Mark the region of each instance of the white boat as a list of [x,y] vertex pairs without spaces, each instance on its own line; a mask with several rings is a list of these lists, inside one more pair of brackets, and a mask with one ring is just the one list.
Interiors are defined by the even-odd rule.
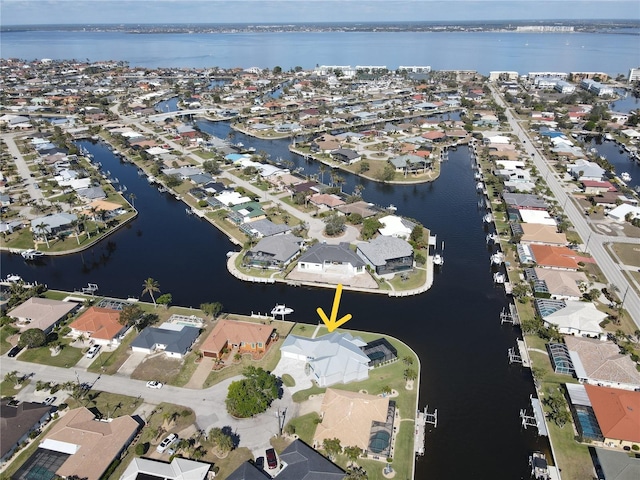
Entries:
[[484,189],[484,183],[482,182],[477,182],[476,186],[476,190],[481,191],[485,190]]
[[529,459],[529,463],[531,467],[531,475],[533,479],[540,480],[548,480],[550,477],[548,466],[545,455],[540,452],[533,452]]
[[396,207],[392,204],[390,204],[387,208],[388,211],[393,212],[397,211],[397,207]]
[[22,277],[16,274],[8,274],[5,280],[5,282],[12,283],[18,283],[23,281]]
[[33,249],[29,249],[22,252],[21,251],[21,256],[26,260],[33,260],[39,257],[44,256],[44,253],[40,251]]
[[623,172],[620,174],[620,178],[625,182],[630,182],[632,178],[628,172]]
[[492,244],[498,242],[499,238],[499,236],[495,233],[490,233],[486,235],[486,243],[488,244]]
[[437,266],[441,266],[444,264],[444,260],[443,256],[439,254],[435,254],[433,258],[433,264]]
[[270,311],[271,315],[275,318],[275,316],[280,315],[282,316],[282,319],[284,319],[285,315],[291,314],[295,310],[291,309],[293,308],[287,307],[283,304],[276,304],[274,308]]
[[494,283],[499,284],[504,284],[506,279],[506,277],[504,273],[500,272],[496,272],[493,276]]
[[491,260],[492,264],[497,265],[504,263],[504,254],[501,252],[497,252],[492,255],[491,256]]
[[488,214],[484,215],[483,220],[485,223],[492,223],[494,220],[492,213],[487,213]]

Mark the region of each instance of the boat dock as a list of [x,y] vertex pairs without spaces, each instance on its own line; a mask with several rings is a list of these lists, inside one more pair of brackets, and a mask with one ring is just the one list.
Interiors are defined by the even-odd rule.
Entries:
[[425,452],[425,443],[426,425],[431,424],[435,429],[437,426],[437,409],[435,409],[433,413],[428,413],[428,406],[425,407],[423,411],[418,410],[416,414],[414,441],[414,451],[416,455],[423,456]]
[[517,341],[517,345],[522,363],[523,367],[530,368],[531,368],[531,362],[529,357],[527,348],[525,343],[524,340],[518,339]]
[[425,440],[426,418],[425,413],[419,410],[417,412],[415,423],[414,450],[416,455],[423,456],[425,451]]

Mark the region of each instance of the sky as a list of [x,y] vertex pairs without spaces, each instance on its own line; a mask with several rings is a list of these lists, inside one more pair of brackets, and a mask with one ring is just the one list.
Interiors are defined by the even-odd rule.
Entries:
[[640,0],[603,0],[593,1],[569,0],[333,0],[0,0],[0,26],[35,24],[113,24],[178,23],[286,23],[311,22],[435,21],[520,20],[622,19],[640,21]]

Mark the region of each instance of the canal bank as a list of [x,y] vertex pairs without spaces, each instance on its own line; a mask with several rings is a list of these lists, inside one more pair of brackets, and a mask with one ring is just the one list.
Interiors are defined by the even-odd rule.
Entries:
[[[520,427],[518,412],[528,401],[533,389],[530,375],[509,365],[504,352],[515,342],[516,332],[500,325],[499,314],[506,304],[503,290],[493,285],[482,219],[467,147],[451,152],[437,182],[403,187],[369,182],[351,175],[345,175],[345,189],[362,183],[365,200],[379,205],[394,204],[400,213],[426,224],[446,242],[445,265],[435,272],[433,287],[423,295],[401,298],[343,292],[341,307],[354,316],[349,325],[352,329],[385,332],[405,342],[419,355],[421,363],[420,407],[438,408],[440,422],[437,429],[428,428],[424,455],[416,461],[416,478],[474,478],[481,463],[493,478],[526,478],[529,472],[527,461],[530,451],[543,448],[538,438]],[[111,246],[105,242],[77,255],[45,259],[42,263],[30,265],[16,256],[2,255],[3,269],[19,274],[27,281],[36,280],[57,289],[72,290],[89,282],[98,283],[104,295],[120,298],[139,297],[144,279],[151,277],[158,281],[162,293],[171,293],[175,304],[197,307],[204,302],[221,301],[227,311],[249,314],[251,310],[268,311],[278,302],[294,308],[291,320],[305,322],[315,317],[315,307],[332,305],[333,292],[328,289],[293,287],[278,283],[269,285],[240,282],[227,272],[226,253],[233,248],[226,236],[195,216],[186,214],[183,203],[166,193],[161,193],[138,174],[135,167],[109,155],[105,146],[91,144],[86,146],[134,195],[139,217],[110,238]],[[282,155],[312,173],[318,173],[318,167],[288,152],[287,142],[264,142],[237,135],[237,140],[275,156]],[[500,454],[487,456],[485,450],[476,448],[479,437],[500,445]],[[218,137],[225,138],[225,124],[217,123]],[[466,462],[456,461],[464,450]]]

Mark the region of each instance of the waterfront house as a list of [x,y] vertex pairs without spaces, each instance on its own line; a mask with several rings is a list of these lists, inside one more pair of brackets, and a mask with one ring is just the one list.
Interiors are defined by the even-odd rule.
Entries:
[[581,383],[585,383],[627,390],[637,390],[640,386],[640,372],[636,369],[636,365],[629,355],[621,353],[620,348],[612,341],[602,341],[595,339],[566,335],[564,341],[573,365],[576,377]]
[[[622,479],[620,480],[636,479],[640,477],[640,457],[632,457],[625,451],[618,451],[595,447],[595,454],[592,458],[594,470],[598,468],[605,480],[612,479]],[[628,473],[628,477],[622,476]]]
[[70,334],[75,337],[84,336],[97,344],[104,345],[112,344],[117,345],[128,331],[128,326],[122,325],[119,321],[121,311],[112,309],[92,306],[83,313],[68,326],[71,328]]
[[244,225],[243,231],[254,237],[261,238],[286,234],[291,232],[291,227],[286,224],[277,224],[266,218],[253,221],[248,225]]
[[77,215],[65,213],[58,213],[32,219],[30,223],[31,231],[38,235],[46,234],[47,235],[54,235],[66,232],[71,231],[73,222],[77,221]]
[[530,269],[526,269],[525,272],[527,280],[534,283],[534,290],[537,291],[548,293],[550,298],[564,300],[580,300],[582,297],[581,285],[587,285],[588,279],[585,273],[578,271],[572,271],[543,268],[536,268]]
[[336,207],[336,211],[337,210],[346,215],[355,214],[361,215],[363,219],[376,215],[378,212],[375,207],[371,204],[367,202],[363,201],[358,201],[356,202],[350,203]]
[[243,258],[243,264],[253,267],[271,269],[281,269],[287,266],[298,254],[301,248],[302,238],[288,233],[283,235],[273,235],[262,238],[257,245],[248,250]]
[[323,207],[328,209],[332,209],[347,204],[344,200],[337,195],[333,194],[317,193],[309,196],[309,202],[319,207]]
[[413,269],[414,254],[413,249],[409,243],[403,239],[397,237],[381,235],[368,242],[359,243],[356,250],[357,254],[374,270],[377,275],[392,275],[398,272],[408,271]]
[[617,190],[615,186],[608,181],[603,181],[584,180],[582,183],[583,190],[586,195],[599,195],[608,192],[616,192]]
[[631,449],[632,445],[640,443],[640,404],[640,391],[632,391],[586,384],[582,386],[587,394],[597,421],[599,428],[602,433],[602,440],[605,446],[616,448]]
[[520,226],[522,233],[520,239],[520,243],[529,244],[543,244],[559,246],[565,246],[569,243],[565,234],[557,231],[557,227],[552,225],[546,225],[535,223],[521,223]]
[[182,359],[190,349],[197,338],[200,332],[198,328],[170,323],[164,323],[158,327],[147,327],[131,342],[131,350],[134,352],[139,352],[147,354],[163,351],[167,357]]
[[504,192],[502,195],[503,200],[507,207],[519,209],[542,210],[546,211],[548,207],[548,203],[541,196],[528,194],[508,193]]
[[112,462],[129,446],[140,428],[140,424],[131,415],[125,415],[113,418],[108,421],[98,420],[90,410],[84,407],[80,407],[65,413],[51,428],[48,433],[40,443],[38,448],[26,463],[32,471],[22,472],[24,478],[34,478],[46,468],[56,468],[49,463],[41,463],[57,458],[57,468],[54,473],[64,479],[73,475],[89,480],[99,480]]
[[229,220],[237,225],[248,223],[266,218],[266,214],[262,209],[259,203],[251,201],[231,206],[227,218]]
[[347,333],[334,332],[315,338],[301,337],[294,335],[289,335],[285,340],[280,349],[281,357],[296,360],[305,365],[309,365],[308,374],[321,388],[340,383],[343,384],[367,379],[369,375],[370,364],[371,359],[361,350],[367,343],[358,337],[354,337]]
[[330,155],[334,160],[348,164],[352,164],[357,162],[361,160],[361,154],[352,149],[339,148],[339,149],[332,151]]
[[536,310],[542,319],[545,326],[554,325],[561,334],[582,336],[602,340],[606,340],[606,334],[600,326],[600,323],[609,315],[598,310],[593,303],[568,300],[549,300],[537,298],[535,301]]
[[274,327],[260,323],[245,322],[233,320],[220,319],[212,331],[202,343],[200,350],[205,357],[222,358],[223,354],[229,351],[235,350],[239,353],[261,354],[267,351],[272,341],[276,340],[277,336]]
[[578,270],[580,267],[579,262],[586,261],[591,261],[591,259],[581,256],[571,249],[567,247],[561,246],[546,245],[531,243],[529,247],[537,265],[542,267],[566,270]]
[[338,438],[341,444],[358,447],[374,458],[385,459],[391,456],[391,446],[396,413],[395,402],[384,396],[376,396],[363,393],[345,391],[328,388],[324,395],[321,407],[321,421],[316,428],[313,441],[315,446],[322,446],[324,440]]
[[36,328],[40,329],[47,333],[51,332],[55,326],[78,308],[78,304],[73,302],[66,302],[62,301],[36,297],[32,297],[7,312],[7,316],[16,319],[16,327],[23,331],[27,329]]
[[406,174],[419,172],[421,170],[425,172],[428,166],[430,166],[431,162],[423,156],[412,154],[407,154],[391,158],[389,161],[393,166],[397,172]]
[[365,262],[350,248],[348,243],[343,242],[337,245],[333,245],[324,243],[318,243],[312,246],[300,256],[296,268],[300,272],[323,274],[348,275],[349,276],[366,274]]
[[28,441],[29,435],[31,432],[39,430],[50,418],[51,407],[39,402],[18,402],[9,398],[5,398],[0,403],[0,429],[2,432],[0,439],[0,466],[9,460],[18,447]]
[[379,222],[384,226],[378,229],[380,235],[397,237],[399,238],[408,239],[416,225],[412,222],[396,215],[388,215],[379,219]]
[[588,180],[597,181],[601,181],[606,171],[596,163],[582,159],[578,159],[576,162],[567,166],[568,173],[575,179],[581,181]]

